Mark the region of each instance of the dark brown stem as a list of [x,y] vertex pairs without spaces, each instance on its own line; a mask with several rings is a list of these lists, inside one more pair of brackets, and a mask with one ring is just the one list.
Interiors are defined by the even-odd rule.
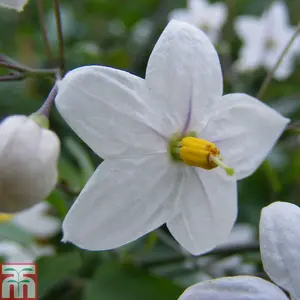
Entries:
[[40,114],[45,116],[48,118],[52,107],[56,96],[58,91],[58,87],[56,82],[55,84],[52,88],[47,98],[44,103],[41,107],[37,112],[37,114]]
[[61,75],[63,75],[65,71],[64,50],[64,43],[62,27],[61,16],[59,1],[60,0],[54,0],[54,8],[56,20],[57,33],[58,37],[59,51],[59,63],[60,67]]
[[15,81],[23,80],[25,77],[25,75],[21,73],[19,73],[17,74],[4,76],[0,76],[0,82],[4,82]]
[[43,0],[37,0],[37,6],[41,29],[45,47],[45,51],[51,62],[51,65],[54,66],[54,57],[51,49],[49,40],[47,34],[45,23],[44,13],[43,4]]

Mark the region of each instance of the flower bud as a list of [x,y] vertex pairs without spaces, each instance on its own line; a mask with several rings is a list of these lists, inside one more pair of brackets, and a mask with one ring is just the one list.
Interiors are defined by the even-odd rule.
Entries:
[[0,212],[8,213],[12,213],[24,210],[43,200],[48,196],[55,186],[57,181],[57,164],[60,148],[60,142],[55,133],[47,129],[42,128],[33,120],[25,116],[19,115],[15,115],[6,118],[0,125]]

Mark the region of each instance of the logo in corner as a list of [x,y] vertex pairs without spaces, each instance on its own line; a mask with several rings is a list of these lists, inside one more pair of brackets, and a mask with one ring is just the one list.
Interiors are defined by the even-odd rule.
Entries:
[[38,300],[37,289],[37,265],[32,263],[4,263],[0,265],[0,280],[1,278],[0,287],[0,300]]

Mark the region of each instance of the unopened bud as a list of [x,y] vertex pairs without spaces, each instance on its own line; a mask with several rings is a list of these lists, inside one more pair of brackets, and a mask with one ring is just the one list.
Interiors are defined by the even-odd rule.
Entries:
[[8,213],[12,213],[24,210],[45,199],[51,192],[55,186],[57,181],[57,162],[60,150],[60,141],[55,133],[47,129],[41,127],[34,121],[26,116],[19,115],[15,115],[6,118],[0,125],[0,212]]

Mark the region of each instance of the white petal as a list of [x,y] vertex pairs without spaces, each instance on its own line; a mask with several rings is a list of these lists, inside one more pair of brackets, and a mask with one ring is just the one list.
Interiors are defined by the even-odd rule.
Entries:
[[208,171],[200,169],[195,169],[187,166],[184,171],[182,184],[178,192],[178,201],[177,214],[171,220],[167,222],[167,226],[172,234],[182,246],[195,255],[203,253],[213,248],[227,239],[235,221],[237,212],[237,199],[236,180],[228,176],[224,176],[218,172],[224,170],[218,170]]
[[0,169],[6,171],[0,173],[0,212],[12,213],[24,210],[45,199],[56,185],[57,179],[57,160],[59,155],[60,145],[59,139],[54,132],[39,127],[35,122],[24,116],[16,116],[7,117],[0,125]]
[[[264,19],[264,23],[267,31],[272,32],[272,36],[276,37],[276,34],[282,34],[289,25],[289,18],[288,9],[284,2],[282,1],[274,1],[268,10],[263,14],[262,18]],[[276,22],[273,21],[276,20]]]
[[152,108],[147,103],[149,96],[143,79],[126,72],[110,68],[97,66],[86,66],[74,70],[68,73],[64,79],[60,82],[58,94],[56,98],[56,105],[59,111],[72,128],[97,154],[104,158],[119,157],[130,157],[139,156],[143,154],[150,154],[166,150],[165,142],[154,130],[149,120]]
[[257,277],[247,276],[237,276],[235,277],[226,277],[220,278],[213,280],[204,281],[190,287],[182,294],[178,300],[276,300],[288,300],[288,297],[275,285],[267,281]]
[[36,205],[31,208],[14,215],[13,222],[24,230],[39,238],[46,238],[51,237],[56,234],[60,230],[61,222],[56,218],[47,214],[50,207],[47,203],[43,202]]
[[82,248],[93,250],[103,250],[115,248],[135,240],[145,234],[164,224],[172,210],[173,197],[175,197],[174,190],[180,178],[177,167],[169,163],[169,158],[163,154],[146,156],[136,159],[105,160],[98,168],[81,193],[75,203],[70,210],[63,224],[64,240],[69,241]]
[[244,71],[248,70],[252,70],[262,65],[263,63],[264,43],[259,42],[265,39],[264,34],[263,27],[262,29],[261,21],[251,16],[243,16],[238,18],[237,18],[234,24],[236,32],[243,41],[243,45],[240,51],[239,59],[237,63],[238,70]]
[[273,109],[269,107],[262,102],[252,97],[245,94],[230,94],[224,96],[215,109],[215,113],[202,133],[201,137],[209,140],[217,144],[225,161],[230,167],[234,168],[238,179],[246,177],[253,173],[265,158],[272,148],[277,140],[280,136],[289,120],[283,117]]
[[281,202],[276,202],[264,208],[263,208],[260,221],[260,245],[261,253],[264,269],[272,280],[277,284],[288,291],[289,291],[293,299],[300,299],[300,288],[299,284],[300,264],[300,233],[299,229],[300,219],[300,208],[294,204]]
[[14,9],[20,12],[21,12],[26,4],[27,4],[28,0],[0,0],[0,6],[3,6],[9,8]]
[[207,110],[212,106],[214,102],[220,98],[222,94],[222,75],[219,60],[216,51],[206,35],[200,30],[186,23],[173,20],[166,27],[155,46],[149,60],[146,72],[146,83],[150,89],[158,94],[156,102],[152,105],[159,107],[159,111],[167,115],[164,121],[165,125],[168,121],[168,134],[182,131],[191,112],[191,116],[190,129],[201,128],[205,122]]

